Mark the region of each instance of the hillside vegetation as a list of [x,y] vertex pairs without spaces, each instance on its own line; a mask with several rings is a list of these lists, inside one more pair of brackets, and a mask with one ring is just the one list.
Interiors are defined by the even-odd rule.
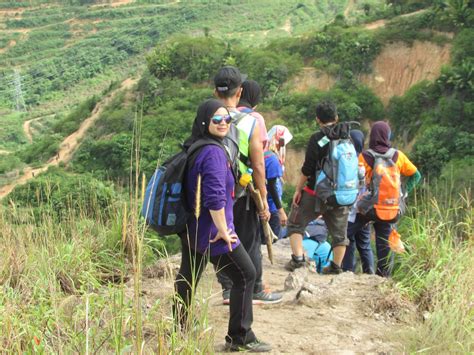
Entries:
[[[343,8],[345,1],[320,1],[316,3],[309,1],[301,1],[296,5],[291,1],[272,2],[267,0],[255,9],[248,1],[240,4],[231,2],[189,3],[181,7],[175,2],[164,2],[142,1],[118,7],[100,6],[79,6],[80,2],[70,2],[70,6],[47,2],[35,4],[41,6],[25,7],[14,11],[15,2],[10,2],[12,8],[5,16],[0,24],[2,37],[0,57],[0,91],[11,91],[13,78],[12,68],[20,70],[23,85],[25,89],[25,104],[29,106],[50,100],[65,90],[85,79],[92,78],[134,56],[141,55],[147,50],[174,33],[187,33],[197,35],[204,33],[218,36],[235,43],[241,42],[238,37],[254,42],[250,36],[252,32],[259,41],[265,38],[254,34],[264,30],[271,37],[275,31],[279,33],[286,20],[290,21],[292,30],[297,33],[309,28],[319,28],[327,18],[331,18]],[[220,21],[217,26],[213,20],[219,15],[232,12],[232,20]],[[11,107],[8,96],[3,96],[0,106]]]
[[[215,332],[208,324],[210,291],[201,295],[191,311],[195,322],[191,337],[175,331],[170,314],[173,270],[160,259],[179,250],[176,238],[159,239],[138,219],[143,184],[159,163],[180,149],[178,145],[188,136],[197,106],[203,100],[212,96],[212,76],[221,65],[234,64],[263,86],[263,102],[259,107],[269,126],[285,123],[294,135],[293,147],[303,148],[315,127],[315,106],[321,99],[331,99],[337,104],[341,121],[360,121],[365,129],[374,120],[389,119],[397,146],[404,148],[426,179],[410,201],[410,208],[398,228],[409,252],[397,258],[393,282],[371,291],[376,295],[387,292],[390,298],[374,300],[375,312],[395,313],[409,303],[412,318],[395,320],[404,331],[386,337],[401,352],[468,353],[473,350],[472,278],[473,244],[472,200],[474,121],[474,37],[472,4],[464,0],[437,2],[418,0],[386,1],[262,1],[258,4],[237,1],[205,2],[126,1],[122,4],[83,0],[60,2],[34,0],[26,2],[9,1],[1,4],[0,43],[0,146],[0,186],[13,191],[0,202],[0,230],[4,242],[0,248],[0,351],[81,353],[100,352],[215,353]],[[384,101],[361,78],[373,74],[373,64],[388,45],[408,46],[425,41],[450,49],[450,60],[432,80],[421,81],[399,96]],[[329,76],[333,83],[328,90],[295,90],[292,86],[309,68]],[[14,112],[12,91],[21,80],[27,112]],[[143,273],[151,277],[154,286],[145,290]],[[291,318],[293,304],[282,314]],[[286,186],[285,199],[291,196],[291,186]],[[30,136],[21,127],[28,122]],[[431,52],[419,60],[429,61]]]

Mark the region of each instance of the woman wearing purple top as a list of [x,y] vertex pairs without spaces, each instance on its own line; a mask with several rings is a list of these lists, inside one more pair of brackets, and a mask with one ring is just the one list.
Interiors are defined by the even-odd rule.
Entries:
[[253,264],[234,231],[233,216],[233,191],[235,182],[226,151],[222,141],[229,129],[231,118],[228,111],[219,101],[210,99],[199,106],[193,126],[191,137],[186,141],[187,146],[199,140],[206,140],[210,142],[194,155],[188,165],[184,186],[186,198],[194,213],[196,209],[196,196],[200,175],[200,210],[198,218],[194,215],[188,220],[188,234],[181,236],[182,248],[182,257],[180,269],[176,279],[175,288],[180,300],[175,305],[175,313],[183,328],[187,326],[187,311],[192,299],[193,292],[209,259],[219,270],[224,269],[233,282],[230,298],[230,316],[226,344],[227,349],[235,351],[246,350],[270,351],[271,347],[257,340],[251,328],[253,319],[252,300],[256,271]]

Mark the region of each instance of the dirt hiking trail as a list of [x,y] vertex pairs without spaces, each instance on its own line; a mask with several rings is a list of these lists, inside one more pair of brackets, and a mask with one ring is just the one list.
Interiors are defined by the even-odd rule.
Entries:
[[[374,30],[385,26],[388,20],[380,19],[382,20],[377,20],[373,22],[365,24],[364,28],[368,30]],[[401,15],[394,18],[404,18],[418,15],[423,13],[427,11],[426,9],[421,9],[416,11],[409,13]]]
[[[24,174],[7,185],[0,187],[0,199],[6,196],[17,186],[25,183],[39,174],[47,170],[51,166],[56,166],[60,163],[68,163],[79,146],[81,140],[92,125],[96,122],[103,110],[113,99],[120,91],[131,88],[138,80],[129,78],[122,82],[119,88],[110,93],[100,102],[95,107],[91,115],[82,122],[79,129],[64,139],[60,145],[58,153],[49,159],[47,163],[40,167],[36,168],[26,167],[24,170]],[[26,134],[31,143],[32,138],[29,128],[29,120],[24,123],[28,123],[28,131],[24,125],[25,133],[30,132],[30,135]]]
[[[271,344],[273,348],[272,354],[326,354],[381,353],[395,353],[403,351],[402,345],[393,342],[393,334],[409,326],[401,319],[407,319],[407,315],[414,312],[413,307],[402,301],[393,289],[391,282],[374,275],[362,275],[349,273],[333,276],[320,275],[309,269],[300,269],[290,273],[283,268],[291,252],[288,239],[284,239],[273,245],[275,264],[271,265],[268,260],[266,251],[262,248],[264,256],[263,268],[265,285],[272,290],[283,293],[283,300],[280,304],[270,305],[254,305],[254,316],[253,329],[260,339]],[[222,305],[220,286],[217,282],[212,265],[208,265],[198,288],[199,299],[210,297],[208,309],[209,313],[209,325],[214,335],[214,349],[216,353],[224,352],[224,338],[226,334],[229,313],[228,306]],[[180,256],[173,256],[168,262],[160,261],[161,266],[153,266],[145,270],[142,285],[145,305],[152,305],[159,300],[168,299],[173,292],[173,276],[161,276],[171,269],[174,276],[179,268]],[[133,293],[133,279],[127,285],[129,298]]]
[[27,138],[28,142],[31,144],[33,141],[33,134],[31,126],[32,123],[40,120],[46,117],[49,117],[54,115],[53,113],[52,115],[48,115],[34,118],[26,121],[23,124],[23,129],[24,133]]
[[281,28],[283,30],[289,34],[293,33],[292,32],[292,26],[290,18],[287,18],[284,24]]
[[347,5],[345,9],[343,14],[345,18],[348,18],[349,15],[351,10],[354,8],[354,0],[349,0]]

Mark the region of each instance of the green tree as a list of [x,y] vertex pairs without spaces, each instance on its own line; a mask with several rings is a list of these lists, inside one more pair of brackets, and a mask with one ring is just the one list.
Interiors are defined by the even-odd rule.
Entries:
[[471,0],[449,0],[445,2],[444,14],[455,26],[460,28],[465,27],[472,27],[474,18],[473,11],[474,6]]
[[299,71],[302,66],[302,62],[300,56],[292,56],[285,53],[276,53],[271,51],[258,49],[252,49],[236,53],[237,64],[241,71],[248,74],[250,78],[257,81],[261,85],[263,97],[276,93],[280,88],[282,84]]
[[188,80],[194,83],[209,80],[221,65],[223,64],[226,50],[226,44],[222,41],[209,37],[188,37],[182,36],[173,39],[168,43],[162,46],[157,47],[151,54],[147,56],[147,62],[149,71],[160,79],[168,77],[175,77]]
[[363,10],[365,15],[368,16],[370,15],[371,7],[369,3],[364,3],[363,6]]

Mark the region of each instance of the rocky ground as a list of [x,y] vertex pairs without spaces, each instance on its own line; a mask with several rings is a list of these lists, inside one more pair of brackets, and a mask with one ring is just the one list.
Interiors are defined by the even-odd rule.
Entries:
[[[271,290],[283,293],[283,300],[280,304],[254,306],[254,318],[253,329],[260,339],[273,345],[273,354],[313,354],[390,353],[403,351],[403,346],[395,341],[397,333],[409,326],[408,321],[415,312],[414,307],[403,300],[395,290],[391,282],[377,276],[346,273],[335,276],[318,275],[311,269],[301,269],[289,274],[283,267],[290,254],[289,242],[284,240],[274,244],[275,264],[271,266],[264,249],[264,282]],[[215,353],[222,353],[228,318],[228,306],[223,306],[219,285],[216,280],[213,268],[209,265],[199,286],[199,297],[208,298],[209,323],[215,335]],[[177,270],[180,257],[173,257],[169,263],[163,262],[144,271],[143,292],[146,298],[145,303],[154,304],[157,298],[169,297],[172,293],[172,276]]]

